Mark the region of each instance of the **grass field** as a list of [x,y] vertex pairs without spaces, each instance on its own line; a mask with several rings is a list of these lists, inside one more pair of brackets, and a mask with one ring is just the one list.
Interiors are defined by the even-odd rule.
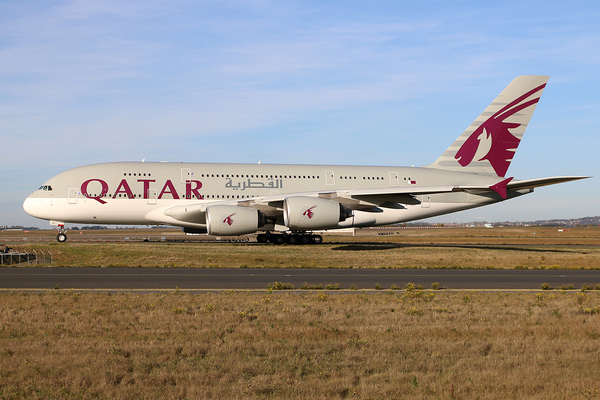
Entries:
[[329,398],[536,399],[599,398],[600,385],[600,292],[485,293],[425,291],[414,289],[404,292],[333,294],[315,292],[302,294],[229,292],[208,294],[109,294],[56,291],[38,294],[0,293],[0,398],[81,398],[85,399],[160,398]]
[[[358,236],[325,236],[325,244],[316,246],[262,245],[255,243],[221,243],[217,242],[189,243],[154,241],[147,242],[137,241],[114,243],[83,242],[72,241],[62,244],[52,242],[52,231],[47,234],[49,243],[12,245],[17,251],[52,251],[54,266],[152,267],[249,268],[490,268],[510,269],[514,268],[595,269],[600,268],[600,227],[583,227],[561,232],[556,228],[527,227],[523,228],[506,227],[490,229],[480,228],[444,229],[368,230],[359,231]],[[124,232],[111,230],[103,232],[86,232],[82,235],[70,234],[78,239],[90,236],[108,238],[117,233],[122,236],[144,234],[142,230]],[[185,238],[176,231],[171,231],[175,238]],[[376,233],[387,233],[383,237]]]
[[[159,294],[113,294],[56,290],[44,293],[0,293],[0,398],[81,399],[311,398],[534,399],[600,398],[600,291],[555,291],[497,293],[425,291],[409,286],[410,290],[345,293],[229,292],[197,294],[174,292]],[[71,241],[64,244],[52,243],[53,232],[40,233],[49,237],[47,242],[10,245],[16,250],[52,251],[55,266],[235,268],[555,268],[600,269],[600,229],[596,227],[559,232],[557,228],[417,229],[358,232],[359,236],[327,236],[325,245],[305,246],[209,243],[145,242],[106,243]],[[132,235],[136,232],[84,232],[79,239],[94,235]],[[8,234],[0,234],[0,244]]]

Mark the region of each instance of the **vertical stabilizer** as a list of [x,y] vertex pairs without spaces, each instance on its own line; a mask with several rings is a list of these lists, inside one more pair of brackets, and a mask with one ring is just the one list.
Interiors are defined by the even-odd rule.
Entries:
[[514,79],[502,92],[435,162],[427,167],[456,171],[483,174],[494,176],[504,177],[508,169],[526,128],[548,80],[549,76],[524,75]]

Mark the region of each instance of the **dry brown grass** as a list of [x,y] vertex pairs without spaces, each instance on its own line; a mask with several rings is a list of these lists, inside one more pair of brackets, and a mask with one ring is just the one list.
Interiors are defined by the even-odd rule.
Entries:
[[[236,268],[240,267],[257,268],[498,268],[526,268],[595,269],[600,268],[600,228],[573,228],[567,232],[558,232],[558,228],[524,228],[412,229],[383,231],[392,234],[383,236],[376,235],[380,230],[359,231],[359,236],[327,236],[325,244],[317,246],[263,245],[256,244],[195,243],[136,242],[118,243],[75,242],[42,244],[12,245],[16,249],[24,251],[52,251],[56,266],[94,266]],[[117,231],[112,230],[93,234],[115,235]],[[120,235],[133,235],[133,230]]]
[[193,295],[176,292],[157,294],[113,294],[54,291],[40,294],[0,293],[0,398],[231,398],[476,398],[487,399],[510,398],[586,398],[596,396],[600,387],[598,377],[600,354],[600,294],[596,292],[485,293],[473,292],[433,292],[414,290],[407,292],[332,294],[317,292],[305,294],[231,292]]

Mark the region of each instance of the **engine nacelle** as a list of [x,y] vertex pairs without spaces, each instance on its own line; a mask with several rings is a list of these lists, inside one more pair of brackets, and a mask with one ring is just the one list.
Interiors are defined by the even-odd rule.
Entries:
[[347,218],[352,215],[351,211],[346,210],[341,204],[335,201],[320,198],[296,196],[298,197],[289,197],[284,200],[283,211],[284,209],[284,225],[292,229],[304,230],[336,228],[340,222]]
[[247,234],[257,232],[258,228],[264,226],[264,217],[260,211],[252,208],[246,207],[222,205],[215,205],[206,207],[206,214],[207,230],[210,235],[220,235],[229,236]]
[[164,211],[164,214],[175,219],[179,221],[186,222],[190,222],[196,224],[205,224],[206,222],[202,204],[194,204],[192,205],[186,205],[174,206]]

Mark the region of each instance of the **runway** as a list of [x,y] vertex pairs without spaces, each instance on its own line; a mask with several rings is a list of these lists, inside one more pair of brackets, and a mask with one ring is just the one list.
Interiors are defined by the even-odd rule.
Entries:
[[548,283],[553,289],[565,285],[571,285],[578,290],[584,285],[596,285],[600,283],[600,270],[490,270],[456,269],[318,269],[259,269],[241,268],[233,269],[161,268],[27,267],[21,268],[0,268],[0,290],[44,290],[57,289],[124,291],[144,290],[153,291],[178,289],[183,290],[249,290],[266,289],[268,284],[276,281],[293,284],[297,289],[304,283],[311,285],[339,284],[341,289],[350,289],[352,285],[359,289],[375,289],[377,284],[383,289],[389,289],[393,284],[400,288],[410,282],[430,289],[432,282],[439,282],[440,288],[466,290],[484,289],[489,290],[540,290],[542,283]]

